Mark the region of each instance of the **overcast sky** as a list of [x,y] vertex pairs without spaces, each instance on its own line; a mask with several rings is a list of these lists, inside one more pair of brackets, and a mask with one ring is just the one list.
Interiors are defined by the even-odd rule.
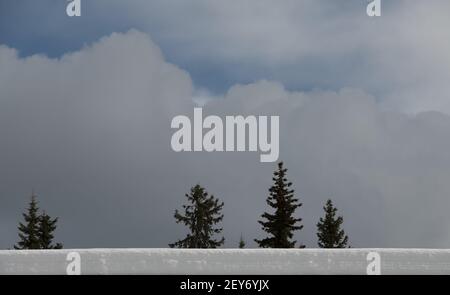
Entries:
[[264,236],[257,221],[266,208],[265,200],[276,163],[259,163],[259,153],[175,153],[170,148],[170,120],[177,115],[192,115],[195,101],[207,102],[204,108],[205,115],[280,115],[280,159],[285,162],[297,196],[304,205],[297,211],[305,228],[296,234],[296,239],[310,247],[316,246],[316,226],[326,199],[331,198],[344,218],[344,226],[353,247],[450,247],[450,37],[450,1],[383,1],[382,17],[370,18],[365,13],[366,0],[300,0],[154,1],[132,0],[82,0],[82,17],[70,18],[65,15],[65,1],[0,0],[0,248],[10,248],[17,240],[17,224],[34,188],[41,204],[49,214],[60,218],[57,239],[69,247],[162,247],[184,236],[186,229],[174,222],[173,211],[182,205],[191,186],[199,183],[225,203],[223,224],[227,247],[236,247],[241,233],[252,248],[254,239]]

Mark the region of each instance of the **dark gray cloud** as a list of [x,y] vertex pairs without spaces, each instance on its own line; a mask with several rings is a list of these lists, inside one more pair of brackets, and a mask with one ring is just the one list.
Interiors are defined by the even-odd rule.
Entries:
[[[437,112],[423,112],[413,115],[387,110],[367,91],[355,88],[344,88],[334,91],[295,92],[286,90],[281,83],[263,80],[245,85],[234,85],[225,95],[212,99],[207,93],[195,88],[188,73],[165,61],[162,53],[146,34],[132,31],[125,34],[114,34],[80,50],[55,59],[39,56],[19,58],[15,50],[5,46],[0,47],[0,199],[0,247],[9,247],[16,239],[16,224],[33,188],[38,192],[42,206],[51,214],[61,216],[60,229],[57,236],[69,247],[163,247],[185,233],[183,227],[175,223],[172,217],[174,209],[181,207],[189,187],[199,182],[225,202],[224,229],[228,247],[235,247],[241,233],[249,240],[262,235],[256,220],[266,208],[265,200],[275,164],[259,163],[259,153],[175,153],[170,150],[170,119],[176,115],[192,115],[195,99],[200,95],[206,101],[205,114],[268,114],[280,116],[280,159],[285,161],[297,193],[304,205],[298,212],[304,219],[305,229],[296,237],[309,246],[315,246],[315,228],[324,200],[332,197],[345,219],[345,227],[355,247],[448,247],[450,242],[447,225],[450,221],[448,214],[450,183],[447,179],[450,171],[450,116]],[[415,85],[407,84],[402,93],[411,92]],[[411,100],[420,102],[420,97],[412,95]],[[441,51],[441,61],[449,54]]]
[[450,49],[448,34],[450,2],[446,0],[409,0],[383,1],[381,18],[368,18],[365,13],[365,6],[368,1],[360,0],[333,1],[325,0],[286,0],[281,2],[270,0],[236,0],[220,1],[198,0],[154,0],[150,1],[134,0],[97,0],[83,1],[83,15],[79,18],[70,18],[65,15],[65,1],[43,0],[17,0],[13,1],[0,1],[0,43],[18,49],[21,56],[27,56],[33,53],[41,53],[56,57],[70,51],[76,51],[100,38],[113,32],[125,32],[132,28],[145,32],[161,47],[169,61],[189,71],[196,87],[205,88],[214,93],[223,94],[235,83],[250,83],[263,79],[279,81],[289,89],[305,91],[318,88],[337,91],[343,87],[362,88],[384,102],[384,108],[413,112],[428,110],[450,111],[447,82],[450,67],[448,53]]
[[252,1],[233,0],[229,1],[216,1],[200,0],[150,1],[144,4],[140,1],[123,2],[119,1],[109,1],[109,7],[100,1],[94,2],[95,12],[107,11],[124,18],[136,21],[139,29],[149,33],[175,63],[188,70],[192,74],[196,86],[205,87],[217,93],[223,93],[235,83],[250,83],[263,79],[279,81],[289,89],[305,91],[315,89],[338,90],[343,87],[361,88],[377,97],[386,109],[411,112],[430,110],[450,112],[448,78],[450,74],[450,42],[448,37],[450,2],[445,0],[417,1],[404,0],[394,1],[383,1],[382,16],[378,18],[367,18],[365,7],[368,1],[354,0],[344,1],[310,0],[303,1],[289,0],[280,3],[272,0]]

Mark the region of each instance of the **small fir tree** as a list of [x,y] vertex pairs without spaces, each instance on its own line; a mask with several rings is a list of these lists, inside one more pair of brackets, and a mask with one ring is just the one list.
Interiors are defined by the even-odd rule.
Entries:
[[318,231],[317,235],[318,239],[318,246],[321,248],[348,248],[348,238],[341,226],[343,222],[343,217],[341,216],[336,217],[337,209],[333,205],[332,200],[327,200],[326,204],[323,208],[325,212],[325,217],[320,219],[317,225]]
[[58,218],[56,218],[52,219],[45,211],[41,214],[40,218],[39,231],[38,229],[40,244],[40,248],[43,249],[62,249],[63,247],[61,243],[59,243],[53,244],[54,235],[53,233],[56,229],[57,228],[56,223],[57,225]]
[[244,240],[242,235],[241,234],[239,244],[239,248],[241,249],[245,248],[246,244]]
[[180,213],[177,209],[174,216],[177,223],[181,223],[187,226],[189,230],[189,232],[185,238],[169,245],[170,247],[183,248],[215,248],[223,245],[225,239],[223,237],[217,240],[213,236],[221,233],[222,229],[214,226],[222,221],[223,217],[221,213],[224,204],[212,195],[210,197],[204,188],[197,184],[196,186],[192,187],[190,193],[185,195],[188,201],[188,205],[183,205],[184,212]]
[[24,223],[20,222],[18,228],[19,232],[18,234],[20,239],[16,245],[14,245],[14,249],[40,249],[39,226],[40,220],[38,213],[39,208],[37,203],[36,196],[32,192],[31,200],[28,207],[27,212],[22,214],[24,219]]

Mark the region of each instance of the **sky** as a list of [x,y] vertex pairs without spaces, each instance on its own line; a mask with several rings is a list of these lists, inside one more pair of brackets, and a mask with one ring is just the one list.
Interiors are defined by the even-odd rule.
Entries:
[[276,163],[259,163],[259,153],[174,153],[170,147],[170,120],[177,115],[192,116],[196,102],[204,103],[204,115],[280,115],[280,160],[284,161],[297,196],[304,205],[297,210],[304,228],[294,237],[309,248],[317,245],[316,226],[326,199],[331,198],[344,218],[344,226],[352,247],[450,247],[450,180],[450,73],[449,2],[444,0],[382,1],[382,16],[371,18],[366,15],[367,1],[296,0],[158,1],[82,0],[82,17],[69,18],[65,13],[66,1],[0,0],[0,248],[10,248],[17,240],[17,226],[33,189],[46,212],[60,218],[56,238],[67,247],[164,247],[185,235],[185,229],[173,220],[174,209],[180,209],[190,188],[198,183],[225,202],[223,224],[226,247],[236,247],[242,233],[249,247],[256,247],[252,239],[264,236],[257,221],[266,208],[265,202]]

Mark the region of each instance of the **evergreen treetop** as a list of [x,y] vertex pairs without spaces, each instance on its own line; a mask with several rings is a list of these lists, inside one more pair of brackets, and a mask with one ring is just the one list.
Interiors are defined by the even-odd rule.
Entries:
[[337,210],[334,206],[330,198],[326,203],[326,204],[323,208],[325,212],[325,217],[320,219],[317,225],[318,231],[317,235],[318,239],[318,246],[321,248],[348,248],[348,238],[341,226],[343,222],[343,217],[341,216],[336,217]]
[[58,218],[53,219],[44,211],[40,216],[39,232],[40,244],[41,249],[62,249],[62,244],[60,243],[53,244],[53,241],[54,237],[53,233],[56,229],[56,224],[58,220]]
[[53,219],[46,213],[39,214],[39,209],[36,195],[35,195],[33,191],[27,212],[22,214],[25,222],[20,222],[18,228],[19,242],[13,247],[18,250],[31,249],[62,249],[62,243],[53,244],[54,232],[57,226],[56,225],[58,218]]
[[203,187],[198,184],[196,186],[192,187],[190,193],[185,195],[188,201],[188,205],[183,205],[184,212],[180,212],[176,209],[174,216],[177,223],[181,223],[187,226],[189,230],[189,232],[185,238],[169,245],[170,247],[185,248],[215,248],[224,244],[224,237],[218,240],[214,239],[213,235],[221,233],[222,229],[214,226],[223,220],[223,215],[221,212],[224,204],[212,195],[210,196]]
[[241,233],[239,244],[239,248],[241,249],[245,248],[246,244],[243,238],[242,234]]
[[303,229],[303,225],[297,225],[303,219],[294,217],[294,214],[297,208],[303,206],[294,196],[294,190],[291,189],[292,183],[288,181],[286,175],[287,169],[283,167],[283,162],[280,162],[273,178],[274,184],[269,190],[269,195],[266,201],[269,206],[276,210],[273,214],[266,212],[262,214],[263,220],[257,221],[262,225],[262,229],[270,235],[270,236],[261,240],[255,239],[259,246],[265,248],[295,248],[296,241],[292,240],[294,231]]
[[26,213],[23,213],[24,223],[20,222],[18,228],[19,232],[18,234],[20,239],[18,243],[13,247],[16,249],[40,249],[39,226],[39,221],[40,223],[38,212],[39,209],[36,197],[33,192],[31,198],[31,199]]

